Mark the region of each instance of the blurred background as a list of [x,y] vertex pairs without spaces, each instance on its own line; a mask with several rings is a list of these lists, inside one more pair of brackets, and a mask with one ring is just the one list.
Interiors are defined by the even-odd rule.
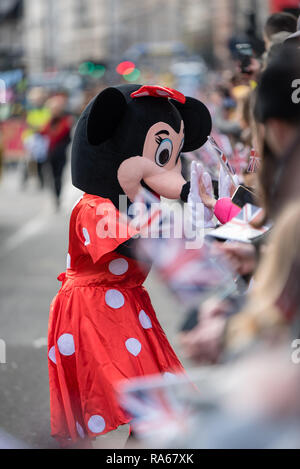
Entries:
[[[6,363],[0,363],[0,428],[32,447],[56,447],[56,443],[50,439],[48,376],[46,355],[48,310],[51,300],[60,285],[56,280],[57,275],[64,270],[68,236],[68,221],[72,205],[81,193],[72,187],[70,179],[69,152],[73,129],[79,115],[91,98],[106,86],[129,82],[165,85],[177,89],[187,95],[201,97],[209,106],[221,130],[237,143],[246,126],[242,118],[237,120],[239,95],[232,95],[231,90],[242,83],[235,81],[236,43],[249,43],[255,56],[260,57],[264,53],[263,26],[270,13],[278,11],[297,12],[299,2],[291,0],[145,0],[0,0],[0,77],[1,83],[0,130],[0,336],[6,347]],[[152,273],[147,281],[151,299],[170,340],[181,357],[176,337],[183,316],[180,308]],[[60,134],[50,133],[53,120],[59,123]],[[50,146],[37,136],[51,136]],[[227,132],[224,126],[224,120],[234,122]],[[49,151],[53,153],[50,163],[47,155]],[[191,366],[189,360],[183,360],[186,365]]]

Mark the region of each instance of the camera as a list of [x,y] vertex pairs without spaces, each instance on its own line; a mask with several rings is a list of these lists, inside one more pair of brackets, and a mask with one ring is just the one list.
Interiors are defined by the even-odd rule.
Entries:
[[241,44],[236,44],[237,57],[241,65],[241,69],[242,73],[249,73],[248,70],[247,70],[251,63],[251,59],[253,55],[253,51],[252,46],[248,43],[239,43]]

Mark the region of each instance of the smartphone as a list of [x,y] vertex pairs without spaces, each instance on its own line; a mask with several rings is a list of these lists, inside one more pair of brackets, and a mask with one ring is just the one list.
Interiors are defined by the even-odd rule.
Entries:
[[236,190],[232,197],[232,202],[239,207],[242,208],[247,204],[257,205],[257,201],[255,204],[255,196],[254,192],[253,192],[244,186],[240,185]]
[[247,69],[251,64],[251,59],[253,55],[253,51],[252,46],[248,43],[242,43],[236,45],[237,55],[241,65],[241,69],[242,73],[248,73]]

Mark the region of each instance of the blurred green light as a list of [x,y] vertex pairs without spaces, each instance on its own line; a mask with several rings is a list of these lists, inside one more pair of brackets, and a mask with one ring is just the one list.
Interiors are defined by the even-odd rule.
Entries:
[[105,73],[106,69],[104,65],[96,65],[92,73],[92,75],[93,77],[98,79],[102,77]]
[[78,72],[83,75],[88,75],[93,73],[95,69],[95,64],[91,62],[84,62],[79,65],[79,67]]
[[123,77],[126,81],[133,82],[137,80],[140,76],[141,74],[140,70],[136,68],[129,74],[123,75]]

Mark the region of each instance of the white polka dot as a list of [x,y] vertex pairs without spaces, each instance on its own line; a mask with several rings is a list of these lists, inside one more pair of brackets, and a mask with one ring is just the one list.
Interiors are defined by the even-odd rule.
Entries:
[[132,355],[136,356],[140,353],[142,346],[140,342],[136,339],[135,338],[131,338],[127,340],[126,340],[125,344],[127,349]]
[[69,269],[71,268],[71,257],[69,253],[67,255],[66,268]]
[[105,295],[105,300],[107,305],[115,309],[121,308],[123,306],[125,302],[123,294],[117,290],[113,289],[109,290],[108,290]]
[[144,329],[148,329],[152,328],[152,323],[149,316],[146,314],[144,310],[141,310],[139,314],[139,320],[141,324]]
[[49,351],[48,356],[51,361],[56,364],[55,348],[55,346],[52,346]]
[[94,415],[89,419],[88,423],[88,427],[92,433],[101,433],[104,431],[105,427],[106,426],[105,421],[102,416],[98,415]]
[[112,274],[117,275],[123,275],[128,269],[128,263],[125,259],[121,258],[117,258],[119,259],[112,260],[109,265],[109,270]]
[[59,350],[62,355],[69,356],[75,353],[75,348],[74,339],[72,335],[67,333],[62,335],[58,339],[57,343]]
[[83,439],[85,438],[85,433],[82,426],[78,423],[80,422],[76,422],[76,427],[78,434],[82,440]]
[[85,239],[85,244],[84,242],[85,246],[86,246],[90,244],[90,237],[88,231],[84,226],[82,230],[83,234],[83,235]]

